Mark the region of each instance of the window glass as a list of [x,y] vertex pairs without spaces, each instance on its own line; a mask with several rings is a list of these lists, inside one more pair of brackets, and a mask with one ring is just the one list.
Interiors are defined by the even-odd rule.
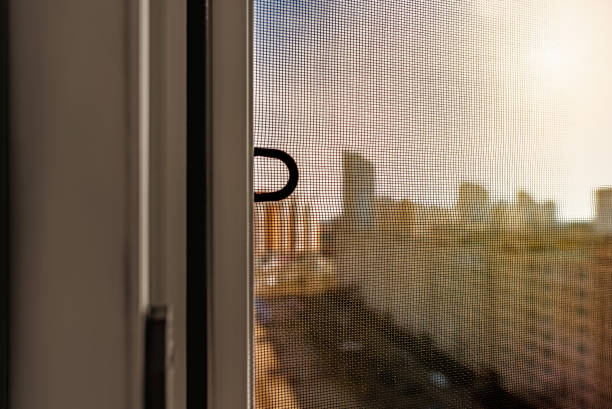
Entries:
[[[299,183],[292,195],[281,201],[255,203],[253,218],[254,372],[255,408],[612,408],[612,367],[602,358],[611,354],[612,286],[612,145],[612,46],[612,2],[601,0],[460,0],[253,0],[253,145],[286,151],[299,166]],[[279,160],[254,158],[254,191],[276,191],[285,184],[290,174]]]

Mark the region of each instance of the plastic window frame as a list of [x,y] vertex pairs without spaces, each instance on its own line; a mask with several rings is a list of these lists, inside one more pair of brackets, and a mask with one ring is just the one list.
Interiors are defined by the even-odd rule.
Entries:
[[211,408],[242,409],[251,407],[251,315],[251,227],[253,194],[252,185],[251,62],[251,0],[187,0],[187,284],[187,409]]

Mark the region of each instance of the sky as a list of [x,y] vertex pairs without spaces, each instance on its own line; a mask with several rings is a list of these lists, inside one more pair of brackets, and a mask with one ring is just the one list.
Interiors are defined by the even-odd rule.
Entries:
[[[612,14],[612,2],[604,0],[550,0],[546,1],[458,0],[254,0],[254,59],[253,63],[254,145],[287,150],[297,161],[301,178],[295,195],[312,204],[318,217],[326,218],[341,212],[342,188],[342,153],[346,150],[358,152],[376,163],[377,194],[429,205],[453,206],[461,181],[478,182],[488,189],[494,201],[511,201],[518,190],[525,190],[538,200],[555,200],[561,219],[587,219],[593,217],[593,189],[612,185],[612,117],[609,113],[612,102],[612,51],[605,40],[612,37],[609,19]],[[254,171],[255,189],[271,189],[282,185],[288,175],[281,165],[257,158]]]

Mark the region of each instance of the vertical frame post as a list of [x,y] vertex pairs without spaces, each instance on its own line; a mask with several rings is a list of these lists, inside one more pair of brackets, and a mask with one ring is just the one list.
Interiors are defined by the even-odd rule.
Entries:
[[188,0],[188,77],[187,81],[188,183],[187,335],[188,409],[210,408],[241,409],[250,407],[251,293],[251,268],[252,168],[250,42],[251,0]]
[[3,294],[0,294],[0,408],[9,408],[9,336],[10,320],[9,322],[10,289],[10,256],[9,239],[10,235],[9,214],[9,154],[8,135],[9,131],[8,122],[8,59],[9,55],[8,44],[9,27],[8,12],[8,0],[0,0],[0,290]]

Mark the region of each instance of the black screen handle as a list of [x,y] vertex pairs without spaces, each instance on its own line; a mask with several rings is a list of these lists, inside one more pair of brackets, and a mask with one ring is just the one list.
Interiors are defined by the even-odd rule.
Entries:
[[280,190],[273,192],[263,192],[255,193],[254,198],[254,202],[280,201],[288,197],[295,189],[298,183],[299,178],[299,174],[297,165],[293,158],[290,155],[283,151],[275,149],[263,148],[254,148],[254,156],[261,156],[280,160],[285,164],[289,171],[289,178],[285,186]]

